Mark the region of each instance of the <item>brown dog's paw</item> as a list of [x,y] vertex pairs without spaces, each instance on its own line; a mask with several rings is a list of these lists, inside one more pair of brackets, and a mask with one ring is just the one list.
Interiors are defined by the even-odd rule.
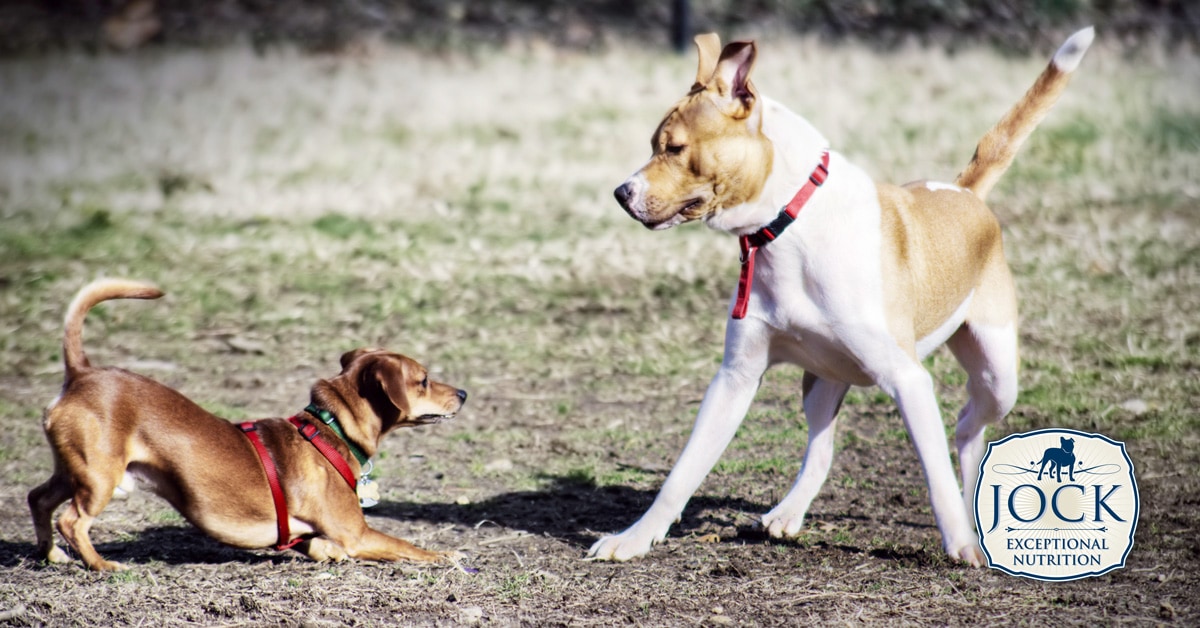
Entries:
[[101,559],[89,564],[89,568],[95,571],[116,572],[128,571],[130,568],[126,565],[119,562]]
[[476,574],[479,570],[464,564],[468,557],[465,553],[457,551],[451,551],[447,552],[437,552],[443,561],[448,562],[460,571],[467,574]]
[[440,562],[448,562],[456,564],[468,557],[465,553],[458,551],[447,551],[443,552],[433,552],[438,558],[436,559]]
[[414,546],[409,546],[403,550],[403,552],[391,560],[404,560],[421,563],[435,563],[448,562],[453,563],[457,558],[457,552],[440,552],[427,550]]

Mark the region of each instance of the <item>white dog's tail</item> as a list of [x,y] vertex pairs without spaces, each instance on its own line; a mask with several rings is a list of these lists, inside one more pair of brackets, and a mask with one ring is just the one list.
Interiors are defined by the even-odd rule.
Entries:
[[68,381],[81,369],[90,366],[82,345],[82,330],[85,317],[89,310],[103,301],[121,298],[154,299],[161,297],[164,293],[150,284],[121,279],[100,279],[89,284],[79,291],[67,309],[64,322],[63,357]]
[[1048,66],[1028,91],[981,140],[970,163],[957,177],[956,184],[972,190],[980,199],[984,199],[995,184],[1008,168],[1024,142],[1055,104],[1094,38],[1094,28],[1088,27],[1073,34],[1057,51]]

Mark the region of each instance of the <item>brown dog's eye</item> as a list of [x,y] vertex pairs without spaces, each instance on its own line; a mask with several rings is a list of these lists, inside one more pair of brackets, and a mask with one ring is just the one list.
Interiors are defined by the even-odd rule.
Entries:
[[420,384],[422,388],[428,388],[429,382],[427,374],[423,379]]
[[667,145],[665,149],[668,154],[674,155],[678,155],[682,153],[686,147],[686,145],[678,144],[673,145]]

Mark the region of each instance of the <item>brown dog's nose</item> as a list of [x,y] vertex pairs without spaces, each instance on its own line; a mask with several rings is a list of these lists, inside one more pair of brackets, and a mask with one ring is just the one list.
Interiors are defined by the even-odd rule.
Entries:
[[456,392],[457,397],[459,398],[461,403],[465,403],[468,396],[468,393],[464,390],[459,389]]
[[617,201],[623,208],[628,209],[628,205],[633,193],[633,188],[631,184],[627,182],[615,189],[614,195]]

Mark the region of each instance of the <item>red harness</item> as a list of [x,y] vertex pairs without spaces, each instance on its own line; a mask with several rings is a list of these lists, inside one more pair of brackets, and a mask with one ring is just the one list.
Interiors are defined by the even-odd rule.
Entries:
[[739,278],[737,295],[732,315],[733,319],[743,319],[746,315],[753,280],[755,257],[758,250],[778,237],[795,219],[799,212],[816,190],[826,180],[828,173],[829,153],[827,149],[822,153],[821,162],[814,170],[805,184],[772,222],[752,234],[739,236],[741,252],[741,270]]
[[[277,516],[278,541],[274,549],[283,551],[290,548],[304,540],[301,536],[290,540],[289,515],[277,468],[267,449],[258,435],[256,422],[242,422],[238,427],[245,433],[258,454],[267,476],[272,495]],[[315,425],[296,416],[288,419],[297,429],[301,435],[315,447],[332,465],[345,480],[352,490],[356,489],[356,479],[348,463],[331,444],[320,438],[319,431]]]

